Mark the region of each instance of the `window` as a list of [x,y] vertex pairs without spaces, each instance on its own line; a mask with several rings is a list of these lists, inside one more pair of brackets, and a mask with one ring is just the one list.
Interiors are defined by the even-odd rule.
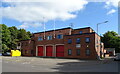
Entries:
[[63,39],[63,35],[62,34],[58,34],[60,35],[57,35],[58,40],[59,39]]
[[96,43],[101,43],[101,41],[102,40],[96,39]]
[[77,49],[77,55],[80,55],[80,49]]
[[98,38],[96,41],[98,45]]
[[70,49],[68,49],[68,55],[72,55],[72,50]]
[[72,39],[68,39],[68,44],[71,44],[72,43]]
[[44,39],[42,37],[38,37],[38,41],[42,41]]
[[86,39],[87,44],[88,43],[90,42],[90,38],[88,36]]
[[76,41],[76,43],[80,43],[80,38],[77,38]]
[[49,37],[48,35],[47,40],[52,40],[52,35],[50,36]]
[[99,47],[99,45],[96,45],[96,47]]
[[90,54],[90,50],[88,49],[86,49],[86,55],[89,56]]
[[102,43],[100,39],[99,41],[101,43]]
[[79,34],[82,34],[84,32],[80,31],[79,30]]
[[81,46],[81,44],[76,44],[76,48],[80,48]]

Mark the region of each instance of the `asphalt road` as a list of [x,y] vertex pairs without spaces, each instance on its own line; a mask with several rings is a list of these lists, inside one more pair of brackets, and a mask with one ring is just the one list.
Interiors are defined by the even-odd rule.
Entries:
[[48,58],[44,58],[28,57],[3,57],[2,60],[2,72],[118,72],[118,62],[111,60],[112,59],[108,59],[101,61],[89,60],[85,60],[69,59],[62,59]]

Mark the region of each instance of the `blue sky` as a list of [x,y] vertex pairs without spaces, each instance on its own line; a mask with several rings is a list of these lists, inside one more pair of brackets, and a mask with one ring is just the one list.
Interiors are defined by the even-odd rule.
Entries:
[[[89,3],[85,5],[82,9],[77,11],[71,12],[71,14],[75,14],[76,16],[77,17],[66,19],[68,20],[62,20],[58,18],[58,20],[56,17],[55,21],[56,25],[56,29],[62,28],[69,27],[70,23],[73,23],[74,25],[73,29],[74,27],[74,29],[78,28],[89,27],[94,28],[92,29],[96,31],[96,24],[99,23],[106,21],[110,21],[107,23],[99,25],[99,34],[101,34],[101,35],[108,31],[113,31],[118,32],[118,8],[114,6],[111,6],[107,8],[105,7],[106,3],[104,2],[89,2]],[[3,16],[2,19],[2,24],[5,24],[10,27],[13,26],[17,26],[15,27],[21,28],[20,25],[27,25],[22,23],[25,23],[23,22],[22,22],[13,18],[8,18]],[[42,25],[40,26],[34,27],[31,23],[31,27],[29,24],[30,27],[28,27],[24,28],[28,31],[33,32],[37,32],[42,31],[44,30]],[[49,21],[45,22],[46,26],[46,30],[50,30],[54,29],[53,22],[54,24],[54,20],[47,20]],[[116,10],[110,13],[109,12],[113,10]],[[44,21],[39,22],[42,24],[43,22]],[[6,6],[4,5],[4,3],[2,7]],[[2,16],[4,14],[3,12]],[[17,14],[17,11],[16,12]]]

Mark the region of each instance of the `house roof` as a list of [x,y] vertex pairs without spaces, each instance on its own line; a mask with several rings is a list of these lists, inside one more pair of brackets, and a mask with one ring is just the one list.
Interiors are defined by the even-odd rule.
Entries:
[[90,33],[86,33],[78,34],[66,35],[63,36],[71,36],[82,35],[94,34],[96,33],[94,32]]
[[[67,28],[55,29],[56,30],[55,31],[67,29],[73,29],[70,27],[65,27]],[[83,28],[79,28],[73,30],[85,29],[89,28],[93,30],[91,27],[85,27]],[[47,30],[49,31],[45,31],[45,32],[49,32],[54,31],[54,30]],[[44,33],[44,31],[43,32],[40,32],[34,33],[32,34]]]
[[[67,29],[73,29],[71,27],[67,27],[67,28],[55,29],[56,30],[55,31]],[[44,33],[44,32],[36,32],[38,33],[34,33],[32,34]],[[45,31],[45,32],[49,32],[54,31],[54,30],[48,30],[50,31]]]

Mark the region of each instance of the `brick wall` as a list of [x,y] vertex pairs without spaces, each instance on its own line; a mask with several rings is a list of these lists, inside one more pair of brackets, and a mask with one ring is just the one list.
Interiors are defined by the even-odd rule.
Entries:
[[[75,58],[88,59],[94,59],[98,58],[94,55],[98,55],[97,54],[95,50],[95,34],[93,33],[91,34],[85,34],[79,35],[67,36],[64,38],[65,46],[65,55],[64,53],[65,57],[70,58]],[[76,43],[77,45],[76,40],[78,38],[80,38],[80,43],[78,43],[82,46],[80,48],[76,48]],[[90,49],[90,54],[88,57],[86,54],[86,49]],[[85,42],[85,38],[88,37],[90,38],[90,42],[88,43]],[[68,55],[68,49],[71,49],[72,51],[72,55]],[[72,39],[72,43],[70,44],[68,44],[68,39]],[[80,49],[80,55],[77,55],[77,49]]]
[[[54,37],[54,30],[50,31],[46,31],[45,34],[45,38],[46,36],[45,40],[43,39],[42,41],[38,41],[38,37],[43,37],[44,39],[44,32],[36,33],[34,33],[32,38],[31,40],[21,41],[20,41],[22,44],[22,51],[23,55],[28,56],[36,56],[37,51],[36,50],[37,46],[40,45],[46,46],[47,45],[53,45],[55,49],[56,44],[64,44],[64,57],[67,58],[73,58],[88,59],[96,59],[100,54],[99,55],[100,50],[100,46],[96,47],[97,43],[99,46],[100,44],[96,42],[97,40],[96,41],[97,37],[100,41],[100,37],[89,27],[85,28],[79,29],[74,29],[74,30],[70,28],[61,29],[57,30],[55,30],[55,38]],[[76,48],[76,39],[79,38],[81,39],[80,43],[81,47],[80,48]],[[57,37],[56,36],[59,34],[65,35],[63,37],[63,39],[57,39]],[[88,57],[86,54],[86,49],[89,49],[90,50],[90,54]],[[46,40],[48,35],[52,35],[52,40]],[[85,42],[85,38],[88,37],[90,38],[90,42],[88,43]],[[71,49],[72,51],[72,55],[68,55],[68,49]],[[68,40],[69,38],[72,39],[72,44],[68,44]],[[80,55],[75,54],[78,52],[75,50],[80,49]],[[81,30],[82,32],[82,34],[78,34],[80,33]],[[31,52],[31,51],[33,51],[32,55]],[[70,34],[71,31],[71,36]],[[26,52],[27,50],[27,54]]]

